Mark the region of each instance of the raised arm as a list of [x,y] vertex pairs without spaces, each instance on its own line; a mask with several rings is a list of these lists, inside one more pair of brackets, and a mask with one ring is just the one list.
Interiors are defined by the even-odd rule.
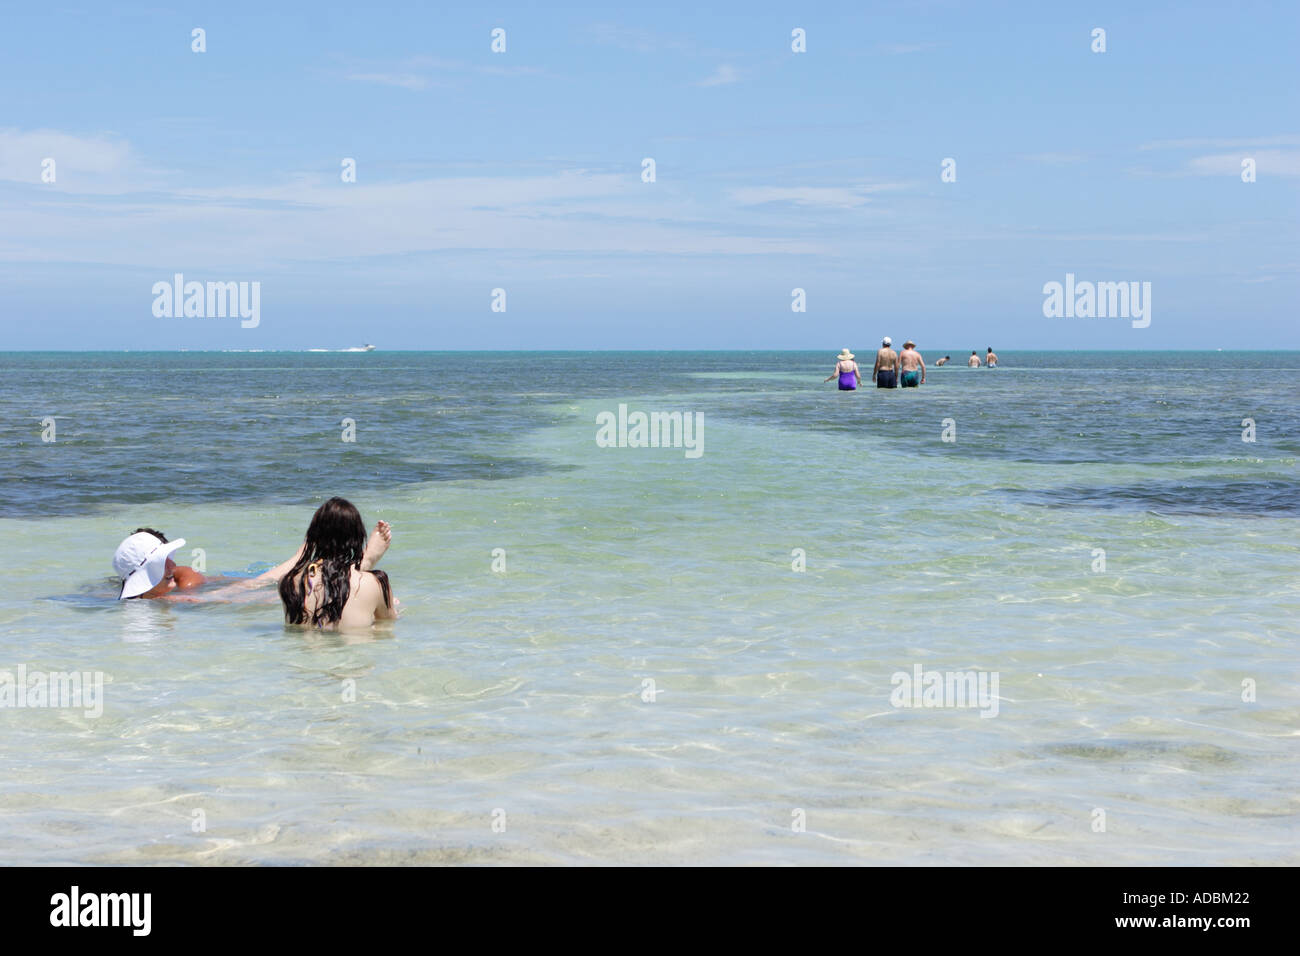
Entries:
[[387,521],[379,520],[368,542],[360,567],[362,571],[372,570],[379,562],[390,545],[392,536],[391,527]]

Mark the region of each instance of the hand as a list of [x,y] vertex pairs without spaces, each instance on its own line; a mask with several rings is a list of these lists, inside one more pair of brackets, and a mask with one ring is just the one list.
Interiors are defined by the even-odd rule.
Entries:
[[364,554],[362,564],[363,570],[369,570],[376,565],[386,552],[391,542],[391,527],[387,521],[379,520],[370,538]]

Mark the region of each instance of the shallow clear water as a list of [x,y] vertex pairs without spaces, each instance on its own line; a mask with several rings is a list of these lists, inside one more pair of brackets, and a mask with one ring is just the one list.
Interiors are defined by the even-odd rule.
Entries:
[[[1002,369],[935,368],[920,391],[836,393],[828,353],[369,353],[0,354],[1,669],[104,671],[104,710],[0,708],[0,835],[7,863],[721,862],[1212,864],[1300,862],[1300,691],[1297,687],[1300,353],[1002,353]],[[284,629],[273,594],[246,604],[115,603],[109,574],[113,547],[143,524],[203,549],[208,571],[243,573],[292,553],[316,504],[337,493],[395,527],[387,568],[405,616],[376,635],[313,636]],[[705,450],[597,447],[597,413],[631,409],[702,412]],[[891,675],[914,669],[997,673],[997,716],[966,707],[894,708]],[[342,418],[356,420],[356,443],[340,442]],[[56,417],[56,441],[41,441],[44,417]],[[1244,418],[1256,421],[1256,442],[1241,441]]]

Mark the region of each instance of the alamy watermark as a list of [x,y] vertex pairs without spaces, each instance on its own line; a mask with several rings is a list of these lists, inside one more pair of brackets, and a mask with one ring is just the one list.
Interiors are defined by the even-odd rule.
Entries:
[[161,281],[154,283],[151,290],[154,297],[152,311],[154,316],[161,318],[198,317],[240,317],[242,328],[256,328],[260,323],[260,281],[240,281],[212,282],[185,281],[182,273],[176,273],[172,282]]
[[101,893],[81,892],[78,885],[72,885],[68,893],[56,893],[50,897],[51,910],[49,920],[52,927],[129,927],[135,937],[148,936],[151,931],[151,893],[145,892]]
[[1042,291],[1045,297],[1042,308],[1044,316],[1050,318],[1132,318],[1132,328],[1147,328],[1151,321],[1151,282],[1076,282],[1074,273],[1067,273],[1064,284],[1054,281],[1044,284]]
[[619,404],[617,413],[603,410],[596,415],[595,422],[599,426],[595,437],[596,443],[600,448],[684,448],[686,459],[699,459],[704,451],[703,428],[703,412],[657,412],[628,411],[627,404]]
[[890,704],[896,708],[979,708],[981,718],[995,717],[998,713],[999,672],[975,671],[959,671],[953,672],[925,671],[919,663],[914,665],[912,673],[897,671],[890,677],[894,689],[890,695]]
[[81,709],[87,718],[97,718],[103,715],[103,672],[60,672],[28,671],[26,665],[20,664],[13,670],[0,670],[0,709],[52,709],[56,708]]

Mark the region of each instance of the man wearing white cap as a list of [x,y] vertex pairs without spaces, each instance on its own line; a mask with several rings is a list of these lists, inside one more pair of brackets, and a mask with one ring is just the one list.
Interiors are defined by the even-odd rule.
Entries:
[[882,339],[882,346],[878,351],[872,377],[879,388],[897,388],[897,370],[898,356],[891,346],[891,338],[887,336]]
[[134,598],[159,598],[178,588],[187,589],[203,583],[203,576],[189,567],[178,567],[170,556],[185,544],[184,538],[169,542],[160,532],[143,528],[137,530],[121,542],[116,551],[113,560],[114,569],[123,582],[118,600]]

